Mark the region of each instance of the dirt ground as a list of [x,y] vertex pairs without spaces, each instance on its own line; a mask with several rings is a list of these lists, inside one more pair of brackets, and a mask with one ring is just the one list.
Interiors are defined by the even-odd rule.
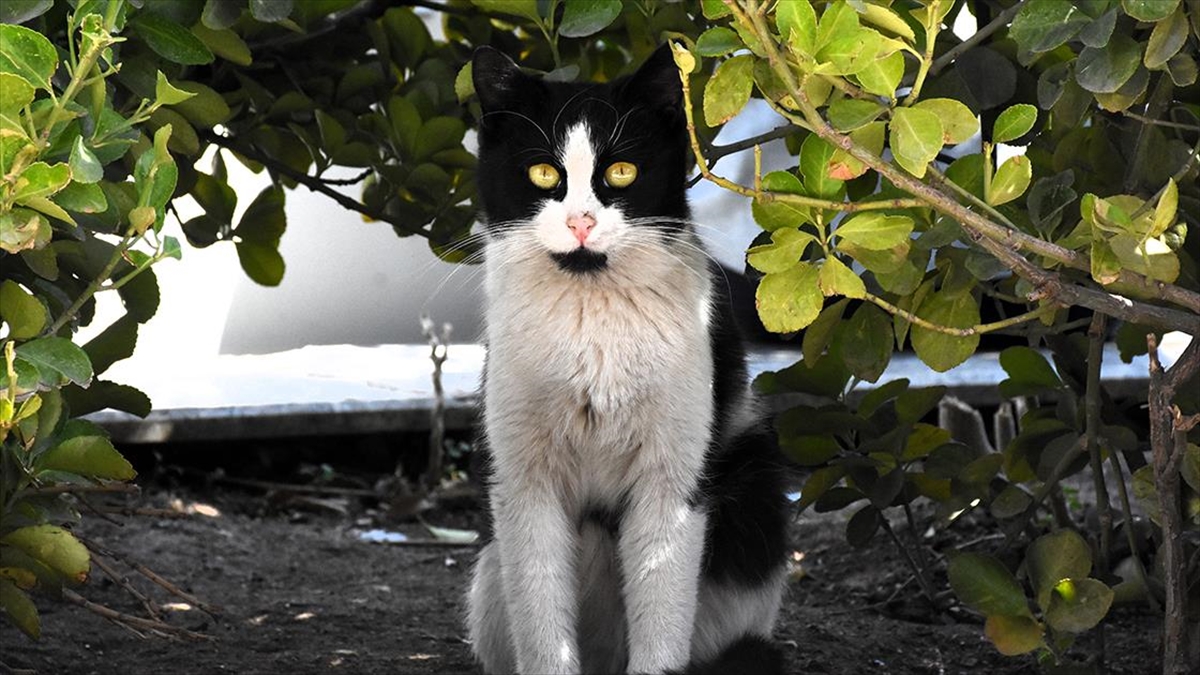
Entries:
[[[462,626],[463,595],[475,549],[470,546],[377,544],[360,541],[359,532],[376,526],[377,515],[356,498],[271,500],[252,489],[231,487],[149,487],[137,502],[139,507],[198,509],[206,513],[180,517],[121,517],[122,526],[89,515],[77,530],[94,543],[150,568],[221,610],[215,618],[195,609],[165,611],[169,622],[210,636],[204,642],[145,638],[80,607],[41,599],[43,638],[36,643],[0,623],[0,662],[16,672],[102,675],[255,673],[476,673]],[[794,575],[776,632],[790,673],[849,675],[880,673],[939,675],[965,673],[1009,674],[1038,672],[1033,656],[1004,658],[983,638],[980,622],[964,612],[932,612],[911,583],[909,571],[893,544],[880,535],[865,552],[850,548],[842,536],[845,515],[806,513],[795,522],[793,543],[803,572]],[[1159,620],[1142,608],[1117,608],[1107,628],[1109,674],[1148,675],[1161,671],[1158,641]],[[88,599],[131,614],[145,614],[140,602],[96,569],[80,594]],[[427,512],[426,523],[453,527],[469,526],[479,515],[469,510]],[[136,585],[159,603],[180,602],[140,579]],[[425,541],[431,536],[418,522],[393,527]],[[929,540],[935,553],[949,540],[945,534]],[[1075,667],[1057,672],[1094,672]]]

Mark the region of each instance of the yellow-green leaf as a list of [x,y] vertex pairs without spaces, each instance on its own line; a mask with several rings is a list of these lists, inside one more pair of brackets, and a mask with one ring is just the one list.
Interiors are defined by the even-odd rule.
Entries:
[[1036,649],[1043,644],[1043,637],[1044,627],[1033,618],[1026,616],[991,615],[986,618],[984,630],[986,636],[1003,655],[1010,656],[1015,656],[1027,653]]
[[915,41],[915,34],[909,25],[893,10],[882,5],[867,3],[861,6],[860,14],[865,21],[889,32],[905,38],[910,42]]
[[716,72],[706,85],[704,95],[704,111],[706,124],[711,127],[721,125],[733,118],[747,103],[751,93],[753,81],[752,75],[753,57],[749,55],[739,55],[721,63]]
[[1178,205],[1178,188],[1173,178],[1169,178],[1168,183],[1155,208],[1153,222],[1148,237],[1158,237],[1174,224]]
[[[962,363],[974,353],[980,341],[979,334],[964,336],[953,335],[914,324],[911,329],[911,342],[920,360],[937,372],[944,372]],[[916,313],[920,317],[938,326],[963,329],[978,325],[980,321],[979,304],[970,292],[951,294],[939,291],[927,296]]]
[[1016,104],[1003,111],[994,122],[992,141],[996,143],[1006,143],[1020,138],[1031,130],[1037,119],[1037,107],[1029,104]]
[[860,299],[865,297],[866,290],[863,280],[836,257],[829,257],[822,263],[819,273],[819,284],[824,295],[829,296],[840,295],[850,298]]
[[798,263],[789,270],[766,275],[760,283],[756,293],[756,304],[761,321],[767,330],[777,333],[791,333],[803,329],[815,320],[822,307],[824,297],[818,285],[818,270],[807,263]]
[[57,470],[98,479],[121,480],[131,480],[136,474],[129,462],[115,449],[109,440],[101,436],[77,436],[66,440],[47,451],[37,459],[40,470]]
[[0,542],[13,547],[21,551],[62,575],[66,580],[77,584],[86,581],[90,568],[90,557],[85,546],[68,531],[58,526],[45,524],[25,527],[15,530],[0,538]]
[[40,621],[36,607],[27,594],[6,578],[0,577],[0,606],[11,622],[24,633],[32,639],[40,639]]
[[941,120],[932,112],[911,108],[901,107],[895,110],[891,126],[891,148],[898,163],[911,174],[919,178],[924,176],[928,165],[937,155],[943,145],[943,131]]
[[795,53],[802,55],[811,59],[815,57],[817,21],[815,13],[809,0],[794,0],[789,2],[778,3],[776,10],[776,22],[780,36],[784,39]]
[[834,232],[837,237],[858,247],[870,250],[888,250],[901,245],[909,240],[914,224],[912,218],[905,216],[891,216],[878,212],[864,212],[853,216],[839,225]]
[[1028,188],[1032,179],[1032,166],[1028,158],[1024,156],[1013,156],[1004,162],[997,171],[992,181],[987,197],[988,203],[992,205],[1004,204],[1020,197]]
[[934,98],[921,101],[912,107],[934,113],[941,120],[943,128],[943,140],[945,144],[957,145],[968,140],[979,131],[979,122],[974,112],[964,104],[957,100],[946,98]]
[[857,71],[854,75],[865,90],[870,93],[889,98],[894,98],[895,91],[904,75],[905,61],[902,52],[893,52],[887,56],[870,61]]
[[5,24],[0,24],[0,72],[13,74],[23,79],[35,88],[49,90],[51,78],[58,66],[57,52],[51,42],[41,34],[24,26]]
[[786,271],[796,264],[810,243],[814,240],[813,236],[794,227],[784,227],[773,231],[771,238],[773,243],[751,247],[747,252],[747,262],[756,269],[766,274]]
[[4,280],[0,285],[0,319],[9,326],[9,337],[18,340],[31,338],[40,333],[48,319],[48,313],[44,305],[33,295],[27,292],[13,280]]

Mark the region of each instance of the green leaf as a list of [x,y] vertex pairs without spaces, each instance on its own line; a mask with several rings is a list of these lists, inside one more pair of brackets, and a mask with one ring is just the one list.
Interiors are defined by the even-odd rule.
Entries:
[[1106,12],[1101,16],[1093,20],[1081,31],[1079,38],[1086,46],[1095,47],[1103,47],[1111,37],[1112,33],[1115,28],[1118,12],[1115,8]]
[[1116,33],[1104,48],[1087,47],[1079,55],[1076,62],[1076,81],[1083,89],[1095,93],[1112,93],[1118,91],[1124,83],[1132,77],[1142,62],[1142,45],[1123,33]]
[[195,94],[178,88],[171,84],[167,78],[161,71],[157,71],[155,90],[155,103],[162,105],[174,105],[193,97]]
[[162,211],[174,193],[178,178],[178,169],[166,146],[170,138],[172,126],[168,124],[161,127],[155,132],[153,147],[142,152],[135,165],[134,176],[138,199],[138,206],[153,206],[160,216],[159,221],[160,226]]
[[25,291],[22,287],[12,280],[4,280],[0,285],[0,317],[8,326],[8,338],[22,340],[37,336],[48,322],[49,317],[45,306],[33,295]]
[[839,99],[830,104],[827,111],[830,124],[840,131],[847,132],[860,128],[875,120],[886,108],[877,102],[857,99],[847,97]]
[[50,79],[56,70],[58,63],[57,53],[51,42],[38,32],[18,25],[0,24],[0,72],[9,73],[20,77],[37,89],[50,90]]
[[1148,237],[1157,237],[1161,235],[1175,223],[1178,205],[1178,188],[1173,178],[1170,178],[1155,208],[1153,222]]
[[890,99],[894,98],[895,92],[904,75],[905,65],[903,54],[899,52],[894,52],[887,56],[869,61],[853,74],[867,92]]
[[902,107],[895,110],[891,124],[891,147],[898,163],[910,173],[919,178],[923,177],[929,163],[934,160],[942,148],[943,130],[940,119],[933,113],[923,110]]
[[803,363],[807,365],[817,363],[832,339],[835,329],[839,326],[848,301],[844,298],[823,309],[805,331],[802,341],[802,347]]
[[275,247],[249,242],[237,242],[236,247],[240,264],[248,276],[255,282],[265,286],[277,286],[283,278],[285,267],[282,257]]
[[55,470],[62,471],[97,479],[120,480],[131,480],[136,474],[129,462],[116,450],[108,439],[101,436],[77,436],[66,440],[47,451],[38,458],[39,469],[43,471]]
[[1052,50],[1068,41],[1093,20],[1073,3],[1060,0],[1028,0],[1014,19],[1009,34],[1016,42],[1020,49],[1035,52],[1043,52]]
[[[852,180],[865,174],[868,169],[866,164],[841,148],[837,148],[829,160],[827,167],[827,172],[830,178],[837,180]],[[855,145],[876,156],[882,155],[886,132],[886,124],[882,122],[872,122],[849,133]]]
[[945,386],[935,386],[912,389],[907,389],[896,394],[896,400],[894,405],[897,417],[902,423],[909,424],[916,423],[934,410],[945,395],[947,390]]
[[900,246],[909,241],[914,225],[912,218],[907,216],[891,216],[878,212],[870,211],[857,214],[840,224],[834,231],[835,236],[858,247],[869,250],[887,250]]
[[[962,363],[974,353],[980,341],[979,333],[962,337],[925,328],[914,324],[911,329],[911,339],[913,347],[921,361],[937,372],[944,372]],[[934,324],[951,328],[970,328],[980,323],[979,305],[971,293],[946,294],[942,290],[927,296],[916,314]]]
[[819,273],[819,284],[824,295],[829,296],[840,295],[850,298],[862,299],[867,292],[863,280],[836,257],[828,257],[821,266]]
[[971,109],[961,102],[953,99],[943,98],[934,98],[920,101],[913,108],[927,111],[936,115],[941,121],[943,129],[943,144],[956,145],[967,141],[979,131],[979,122],[975,113]]
[[1029,616],[1016,616],[990,615],[986,618],[984,630],[985,635],[994,645],[1000,653],[1006,656],[1017,656],[1035,650],[1043,644],[1044,626]]
[[789,270],[766,275],[761,281],[756,293],[756,304],[761,321],[767,330],[777,333],[792,333],[804,328],[813,322],[821,311],[823,299],[818,283],[818,270],[810,264],[798,263]]
[[775,16],[779,34],[788,44],[795,53],[811,58],[815,58],[816,46],[817,18],[809,0],[795,0],[790,2],[778,3]]
[[84,184],[92,184],[98,182],[103,176],[103,167],[92,151],[88,148],[81,137],[76,137],[70,156],[69,163],[71,176],[76,182]]
[[[812,216],[807,208],[777,201],[767,201],[755,198],[751,208],[754,219],[759,226],[770,233],[781,228],[794,228],[806,222],[811,222]],[[803,194],[804,190],[800,180],[792,173],[785,171],[773,171],[762,178],[762,187],[765,191],[794,194]]]
[[[24,79],[14,74],[7,72],[0,72],[0,125],[6,125],[11,124],[14,129],[21,129],[17,117],[21,110],[33,100],[35,93],[35,88]],[[0,170],[6,170],[8,165],[6,160]],[[11,121],[5,121],[6,116]]]
[[87,389],[72,386],[64,389],[63,393],[72,413],[81,415],[105,409],[120,410],[144,418],[151,412],[151,400],[142,392],[132,387],[101,380],[93,382]]
[[1122,233],[1112,237],[1108,242],[1112,252],[1121,266],[1129,270],[1166,283],[1173,283],[1180,275],[1180,262],[1177,254],[1160,238],[1141,240],[1136,236]]
[[[27,594],[7,578],[0,577],[0,606],[9,620],[19,629],[29,637],[36,640],[40,638],[40,621],[36,607]],[[7,7],[7,5],[0,5],[0,7]],[[0,11],[13,11],[9,9]]]
[[696,52],[702,56],[711,57],[723,56],[744,47],[736,32],[726,27],[720,26],[708,29],[696,39]]
[[585,37],[601,31],[610,25],[620,14],[622,9],[620,0],[564,0],[564,10],[558,29],[559,34],[568,37]]
[[39,161],[28,165],[17,179],[11,199],[19,203],[32,198],[50,196],[64,188],[71,181],[71,169],[67,163],[59,163],[52,165]]
[[882,45],[882,38],[876,31],[869,29],[859,29],[857,32],[836,38],[818,50],[817,59],[819,64],[813,71],[821,74],[840,75],[848,75],[856,73],[875,62]]
[[1062,581],[1067,579],[1088,577],[1092,568],[1092,561],[1090,548],[1082,536],[1073,530],[1064,529],[1041,536],[1030,545],[1026,553],[1026,569],[1038,604],[1044,611],[1049,608],[1055,587]]
[[1027,395],[1034,395],[1060,389],[1063,385],[1062,381],[1044,356],[1033,348],[1022,346],[1013,346],[1003,350],[999,356],[999,363],[1009,377],[999,384],[1001,394],[1008,398]]
[[45,13],[53,6],[55,0],[7,0],[0,4],[0,23],[9,24],[22,24]]
[[1068,578],[1061,581],[1055,586],[1045,616],[1047,623],[1056,631],[1076,634],[1085,632],[1096,626],[1107,614],[1114,598],[1114,591],[1102,582],[1095,579],[1087,578],[1076,579]]
[[46,219],[39,213],[27,209],[15,208],[6,213],[0,213],[0,249],[9,253],[14,253],[43,248],[49,243],[52,236],[52,230]]
[[1032,179],[1032,166],[1028,157],[1019,155],[1011,157],[1000,166],[992,180],[987,200],[989,204],[996,206],[1012,201],[1020,197],[1028,188]]
[[747,262],[753,267],[761,272],[768,274],[786,271],[796,264],[808,246],[815,238],[811,235],[792,227],[785,227],[773,231],[771,237],[772,243],[752,247],[747,250]]
[[422,124],[421,116],[415,105],[408,100],[400,96],[392,96],[387,103],[387,113],[390,124],[392,137],[397,142],[401,152],[411,156],[416,146],[417,139],[420,133]]
[[988,616],[1030,617],[1024,593],[1014,577],[1002,563],[992,556],[974,553],[960,553],[951,558],[948,568],[949,581],[958,598],[969,607]]
[[485,12],[506,14],[524,17],[540,23],[540,17],[537,6],[537,0],[470,0],[473,4]]
[[704,17],[710,20],[714,20],[722,18],[729,15],[731,11],[722,0],[701,0],[701,6]]
[[158,14],[143,12],[135,15],[130,22],[153,51],[167,60],[184,65],[202,65],[210,63],[214,60],[213,54],[201,40],[179,24]]
[[993,128],[992,142],[997,143],[1005,143],[1019,139],[1030,131],[1036,122],[1038,113],[1036,106],[1028,104],[1016,104],[1003,111],[997,118]]
[[261,191],[244,213],[234,234],[245,242],[276,248],[287,227],[284,191],[278,186],[268,186]]
[[1188,22],[1182,8],[1178,8],[1167,18],[1157,23],[1150,36],[1143,60],[1144,65],[1152,70],[1161,68],[1166,65],[1169,60],[1178,53],[1185,43],[1188,35]]
[[853,548],[862,548],[868,545],[871,539],[882,523],[882,516],[880,510],[873,505],[867,505],[855,513],[849,520],[846,527],[846,540]]
[[704,111],[706,124],[711,127],[716,127],[730,120],[739,113],[749,100],[753,82],[752,73],[754,57],[747,54],[733,57],[721,63],[716,72],[706,85],[704,95]]
[[466,128],[462,120],[454,117],[442,116],[430,119],[423,124],[414,146],[414,158],[418,161],[425,161],[438,152],[459,146],[465,134]]
[[1122,0],[1122,6],[1128,15],[1140,21],[1151,22],[1157,22],[1169,16],[1180,4],[1180,0]]
[[835,40],[854,36],[860,32],[860,23],[857,13],[851,5],[843,0],[839,0],[828,5],[823,12],[818,23],[816,45],[817,52]]
[[268,23],[278,22],[287,19],[293,8],[293,0],[250,0],[249,7],[251,14],[256,20]]
[[222,58],[240,66],[249,66],[254,62],[250,49],[243,39],[234,30],[213,28],[203,23],[198,23],[191,27],[191,32],[212,51],[215,56]]
[[68,531],[58,526],[45,524],[25,527],[12,531],[0,539],[0,543],[8,545],[43,563],[69,581],[78,584],[86,581],[90,568],[90,558],[86,548]]
[[1196,82],[1200,73],[1195,60],[1189,55],[1184,53],[1174,55],[1166,64],[1166,68],[1171,79],[1174,84],[1179,87],[1189,87]]
[[912,29],[894,10],[882,5],[866,3],[857,7],[863,20],[873,25],[904,38],[911,43],[917,37]]
[[81,386],[87,386],[93,377],[92,367],[85,352],[66,338],[50,336],[38,339],[22,344],[16,348],[16,355],[37,367],[41,372],[44,381],[49,375],[66,377],[70,381]]
[[811,195],[825,199],[841,201],[845,182],[829,177],[829,165],[836,151],[835,147],[815,134],[810,134],[804,139],[799,155],[799,168],[804,180],[804,184]]
[[227,29],[236,23],[247,4],[244,0],[207,0],[201,16],[202,23],[198,24],[214,30],[220,30]]
[[840,481],[846,471],[840,466],[821,467],[813,471],[805,482],[801,493],[801,497],[797,503],[797,508],[802,511],[814,503]]
[[862,303],[843,327],[843,358],[846,365],[857,378],[869,382],[876,382],[889,364],[893,349],[893,335],[891,318],[887,313],[870,303]]
[[99,375],[108,369],[113,363],[132,356],[137,343],[138,323],[127,315],[123,315],[82,347],[93,367],[94,375]]

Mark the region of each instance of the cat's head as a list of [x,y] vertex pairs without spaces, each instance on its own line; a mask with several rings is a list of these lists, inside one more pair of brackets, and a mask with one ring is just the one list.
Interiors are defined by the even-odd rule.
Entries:
[[498,238],[513,236],[542,249],[566,272],[583,273],[601,270],[621,256],[622,249],[633,249],[682,227],[688,216],[686,189],[689,157],[680,79],[668,45],[658,49],[633,75],[603,84],[549,82],[523,73],[511,59],[491,47],[479,47],[473,58],[472,74],[481,109],[478,187],[490,234]]

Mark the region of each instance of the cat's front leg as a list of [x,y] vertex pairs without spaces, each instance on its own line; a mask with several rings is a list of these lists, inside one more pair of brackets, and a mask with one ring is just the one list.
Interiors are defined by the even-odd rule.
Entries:
[[545,485],[526,476],[515,476],[497,483],[492,501],[497,540],[500,552],[502,584],[518,670],[523,675],[542,674],[576,675],[580,671],[576,634],[576,587],[572,557],[577,547],[577,532],[571,527],[562,504]]
[[681,670],[687,665],[696,611],[700,568],[703,552],[706,515],[689,501],[690,490],[669,470],[658,473],[653,468],[642,474],[643,479],[631,492],[627,510],[622,518],[619,545],[624,583],[629,642],[629,673],[662,673],[668,670]]

